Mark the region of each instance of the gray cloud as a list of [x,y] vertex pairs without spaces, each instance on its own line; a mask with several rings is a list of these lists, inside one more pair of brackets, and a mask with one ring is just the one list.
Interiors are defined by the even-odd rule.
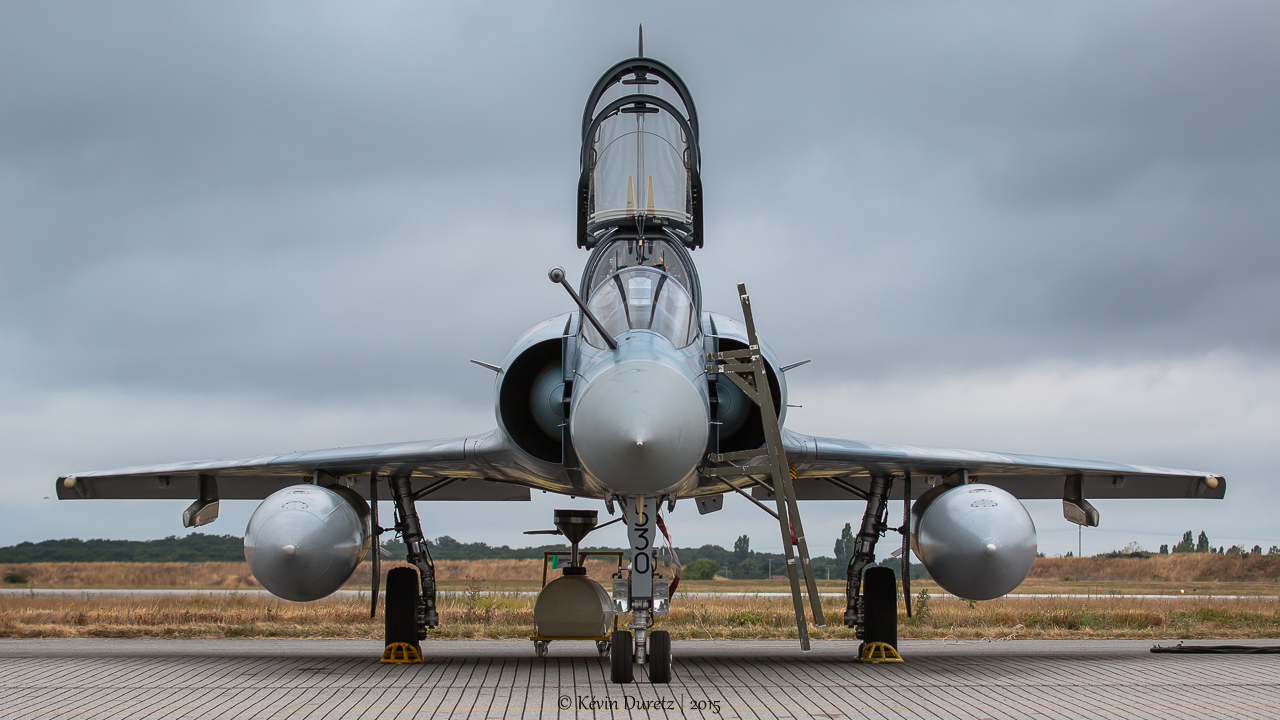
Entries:
[[[581,102],[600,71],[633,51],[635,24],[645,22],[648,51],[681,71],[700,105],[708,217],[707,248],[697,254],[709,307],[734,313],[733,284],[748,281],[767,338],[786,359],[814,358],[806,383],[914,382],[924,386],[1065,362],[1092,368],[1190,362],[1224,352],[1252,367],[1275,368],[1280,342],[1280,91],[1280,13],[1273,4],[1242,2],[1203,8],[1192,4],[809,6],[800,9],[714,4],[609,10],[525,5],[156,5],[34,4],[0,8],[0,388],[8,407],[39,414],[77,397],[100,419],[103,394],[120,398],[121,414],[172,411],[169,397],[274,419],[312,414],[364,417],[376,407],[413,427],[386,440],[454,432],[432,412],[489,411],[492,376],[465,364],[471,356],[496,362],[525,326],[569,307],[543,274],[551,263],[579,269],[586,258],[571,242]],[[319,446],[364,434],[355,420],[310,442],[291,431],[217,423],[182,439],[121,438],[129,462],[272,450],[271,441]],[[116,453],[87,456],[64,442],[41,454],[16,438],[1,447],[15,467],[0,482],[23,497],[42,495],[65,457],[95,467],[127,460]],[[58,423],[46,420],[26,432],[57,433]],[[93,427],[83,427],[76,441],[92,445]]]

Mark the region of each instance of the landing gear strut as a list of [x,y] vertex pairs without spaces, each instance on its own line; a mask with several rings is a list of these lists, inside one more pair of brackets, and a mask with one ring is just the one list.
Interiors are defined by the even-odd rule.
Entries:
[[[390,482],[395,508],[395,529],[402,537],[407,549],[407,559],[417,570],[410,568],[400,568],[389,571],[387,579],[387,602],[386,611],[387,643],[404,642],[416,645],[427,636],[426,629],[438,626],[439,620],[436,608],[436,586],[433,562],[427,550],[416,508],[410,478],[403,476],[392,476]],[[408,628],[412,628],[412,639],[392,638],[394,626],[396,635],[408,635]]]
[[666,615],[669,598],[665,579],[654,579],[654,563],[658,498],[650,496],[632,496],[621,499],[631,546],[631,560],[628,578],[615,575],[614,594],[614,611],[620,614],[629,613],[633,616],[628,631],[614,631],[610,647],[611,679],[613,683],[631,683],[634,676],[634,663],[648,666],[650,682],[660,684],[669,683],[671,678],[671,648],[669,632],[651,630],[655,615]]
[[644,665],[647,660],[647,633],[653,622],[653,570],[657,503],[654,497],[636,496],[625,501],[623,508],[628,528],[628,534],[632,548],[630,570],[630,608],[633,619],[628,627],[634,632],[635,662]]
[[887,524],[888,500],[894,478],[888,475],[874,475],[871,479],[866,508],[847,571],[845,626],[855,628],[856,636],[867,644],[878,642],[897,646],[896,583],[892,569],[875,567],[864,573],[864,569],[875,560],[875,546],[879,537],[890,528]]

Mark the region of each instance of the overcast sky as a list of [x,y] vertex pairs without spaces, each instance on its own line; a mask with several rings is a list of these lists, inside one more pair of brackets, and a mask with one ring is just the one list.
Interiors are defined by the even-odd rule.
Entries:
[[[762,334],[784,361],[814,360],[790,374],[789,428],[818,435],[1198,468],[1227,475],[1226,501],[1099,501],[1103,527],[1083,533],[1086,554],[1138,542],[1151,549],[1203,528],[1215,544],[1279,545],[1276,454],[1280,417],[1280,9],[1275,2],[745,5],[741,3],[546,4],[99,3],[0,3],[0,544],[72,536],[146,539],[181,533],[181,502],[50,501],[58,474],[128,465],[462,435],[491,429],[493,375],[466,360],[499,361],[522,330],[571,306],[544,274],[553,263],[578,271],[587,258],[573,240],[581,107],[600,72],[635,52],[636,24],[645,23],[646,53],[670,64],[687,80],[700,110],[707,246],[696,253],[708,308],[737,315],[734,283],[748,283]],[[521,530],[548,527],[552,507],[592,505],[543,495],[530,504],[426,504],[427,535],[524,546]],[[678,545],[731,544],[743,526],[768,528],[756,509],[733,497],[723,512],[703,517],[682,506],[669,521]],[[861,503],[806,503],[802,510],[815,553],[828,553],[842,525],[860,518]],[[1074,551],[1077,537],[1056,501],[1029,502],[1045,553]],[[242,534],[254,502],[226,502],[211,532]],[[752,546],[778,550],[776,534],[761,529]]]

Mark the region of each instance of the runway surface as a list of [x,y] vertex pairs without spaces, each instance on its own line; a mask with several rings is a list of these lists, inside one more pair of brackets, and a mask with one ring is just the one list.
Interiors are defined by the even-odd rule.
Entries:
[[590,642],[555,642],[548,658],[534,658],[530,642],[446,641],[424,643],[425,665],[379,665],[379,642],[308,640],[4,640],[0,640],[0,717],[153,718],[365,718],[454,717],[458,718],[647,717],[770,718],[774,717],[1123,718],[1280,718],[1280,655],[1153,655],[1150,641],[1100,641],[902,642],[903,665],[865,665],[854,662],[855,643],[819,642],[812,653],[802,655],[793,641],[676,641],[674,679],[668,686],[650,685],[640,670],[635,684],[620,686],[608,683],[608,662],[597,657]]

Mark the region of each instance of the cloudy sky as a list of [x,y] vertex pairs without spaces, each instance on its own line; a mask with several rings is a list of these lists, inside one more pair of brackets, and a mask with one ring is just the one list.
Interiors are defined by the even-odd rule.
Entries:
[[[1204,528],[1215,544],[1280,545],[1275,452],[1280,430],[1280,9],[1275,3],[816,4],[782,10],[734,3],[557,4],[91,3],[29,2],[0,4],[0,545],[67,536],[145,539],[180,533],[182,503],[50,501],[56,475],[126,465],[460,435],[492,428],[492,374],[466,360],[499,361],[522,329],[570,306],[544,275],[550,264],[579,270],[587,257],[573,242],[581,106],[599,73],[635,51],[636,24],[645,23],[647,53],[673,65],[690,85],[700,110],[706,207],[706,248],[696,253],[708,307],[735,314],[734,283],[749,284],[762,334],[785,361],[814,360],[791,374],[790,428],[819,435],[1199,468],[1228,476],[1227,501],[1099,501],[1104,526],[1082,536],[1086,554],[1138,542],[1150,548]],[[530,504],[426,506],[427,534],[524,545],[520,530],[548,527],[551,507],[585,503],[542,496]],[[743,500],[712,516],[678,508],[671,523],[678,545],[729,544],[744,525],[768,528]],[[861,516],[860,503],[807,503],[803,509],[815,552],[828,552],[842,525]],[[1028,503],[1049,555],[1076,549],[1076,533],[1053,500]],[[253,502],[226,502],[213,532],[241,534]],[[761,529],[755,548],[780,548],[779,539]]]

